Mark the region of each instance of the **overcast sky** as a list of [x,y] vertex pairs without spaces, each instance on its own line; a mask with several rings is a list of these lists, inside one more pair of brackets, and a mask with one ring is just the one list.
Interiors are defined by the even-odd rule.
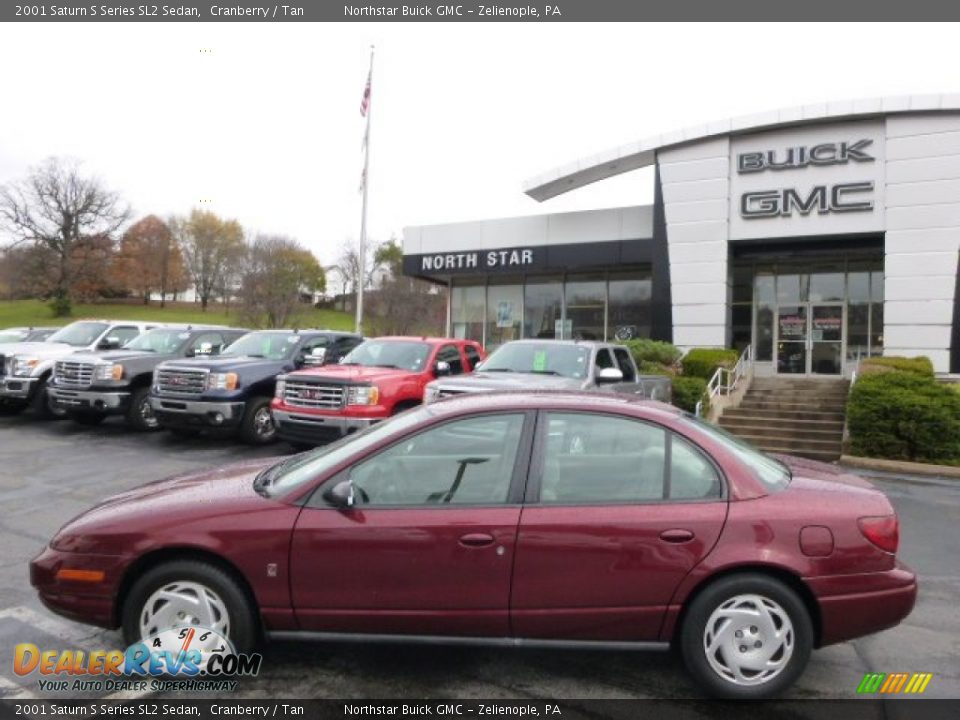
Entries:
[[0,183],[22,177],[29,167],[52,155],[75,157],[128,200],[137,215],[183,213],[200,206],[239,220],[247,229],[290,234],[312,249],[324,263],[333,262],[344,239],[359,236],[362,120],[359,111],[371,44],[375,44],[369,222],[371,238],[382,241],[412,225],[645,203],[652,201],[652,172],[639,170],[539,204],[521,193],[521,182],[548,169],[629,141],[725,117],[826,100],[960,90],[960,46],[955,25],[563,24],[454,24],[50,23],[0,25],[0,62],[4,77],[0,110]]

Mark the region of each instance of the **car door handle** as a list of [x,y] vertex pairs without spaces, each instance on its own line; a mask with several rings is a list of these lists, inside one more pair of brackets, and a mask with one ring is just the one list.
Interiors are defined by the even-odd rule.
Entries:
[[461,536],[459,541],[461,545],[468,547],[482,547],[490,545],[494,543],[495,539],[492,535],[484,533],[472,533]]
[[666,542],[675,543],[684,543],[693,540],[695,536],[692,531],[684,529],[669,529],[660,533],[660,539]]

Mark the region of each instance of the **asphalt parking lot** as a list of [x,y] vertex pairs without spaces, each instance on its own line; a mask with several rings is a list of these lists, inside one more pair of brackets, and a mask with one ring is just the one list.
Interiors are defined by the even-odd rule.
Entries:
[[[255,449],[228,441],[197,438],[182,440],[164,433],[139,435],[110,420],[93,429],[66,422],[42,422],[26,416],[0,419],[0,657],[0,697],[57,697],[38,690],[35,677],[17,678],[12,669],[13,645],[31,641],[41,646],[90,650],[123,647],[119,635],[63,620],[43,609],[29,585],[27,564],[64,522],[104,497],[171,474],[252,458],[292,452],[285,444]],[[489,698],[493,699],[692,698],[700,697],[673,655],[610,652],[544,651],[381,645],[274,643],[265,647],[263,668],[258,678],[242,680],[232,697],[263,698]],[[960,612],[960,484],[928,479],[908,482],[887,475],[875,480],[889,494],[901,517],[901,558],[919,572],[921,585],[918,606],[904,624],[890,631],[815,652],[807,671],[790,693],[792,698],[850,698],[866,672],[933,672],[926,696],[960,698]]]

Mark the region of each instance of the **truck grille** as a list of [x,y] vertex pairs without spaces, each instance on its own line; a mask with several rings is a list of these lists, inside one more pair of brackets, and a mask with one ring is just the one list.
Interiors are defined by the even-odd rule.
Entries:
[[58,361],[55,365],[54,373],[55,383],[58,387],[83,388],[89,387],[92,383],[94,370],[93,364],[68,361]]
[[345,387],[341,385],[324,385],[300,381],[292,381],[287,379],[284,393],[284,402],[288,405],[307,408],[328,409],[339,409],[344,406],[345,398]]
[[161,394],[192,395],[201,395],[206,387],[208,372],[203,370],[172,369],[158,369],[157,376],[157,391]]

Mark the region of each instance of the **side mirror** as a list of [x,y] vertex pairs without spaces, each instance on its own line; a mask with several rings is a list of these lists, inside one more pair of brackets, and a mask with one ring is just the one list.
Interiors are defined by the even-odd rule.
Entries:
[[624,378],[622,371],[616,368],[602,368],[596,374],[596,380],[598,384],[617,383],[622,382]]
[[355,496],[353,486],[351,480],[344,480],[323,491],[323,498],[331,505],[339,509],[344,509],[352,507],[355,503]]
[[445,361],[437,361],[435,367],[435,375],[439,377],[440,376],[445,376],[451,374],[451,367],[449,363]]
[[302,357],[302,364],[305,366],[318,366],[323,364],[326,357],[326,349],[321,347],[316,347]]
[[483,369],[484,363],[486,361],[481,360],[476,363],[473,368],[474,373],[475,372],[480,371]]
[[119,337],[113,336],[108,336],[99,343],[99,347],[102,349],[116,349],[121,347],[121,341]]

